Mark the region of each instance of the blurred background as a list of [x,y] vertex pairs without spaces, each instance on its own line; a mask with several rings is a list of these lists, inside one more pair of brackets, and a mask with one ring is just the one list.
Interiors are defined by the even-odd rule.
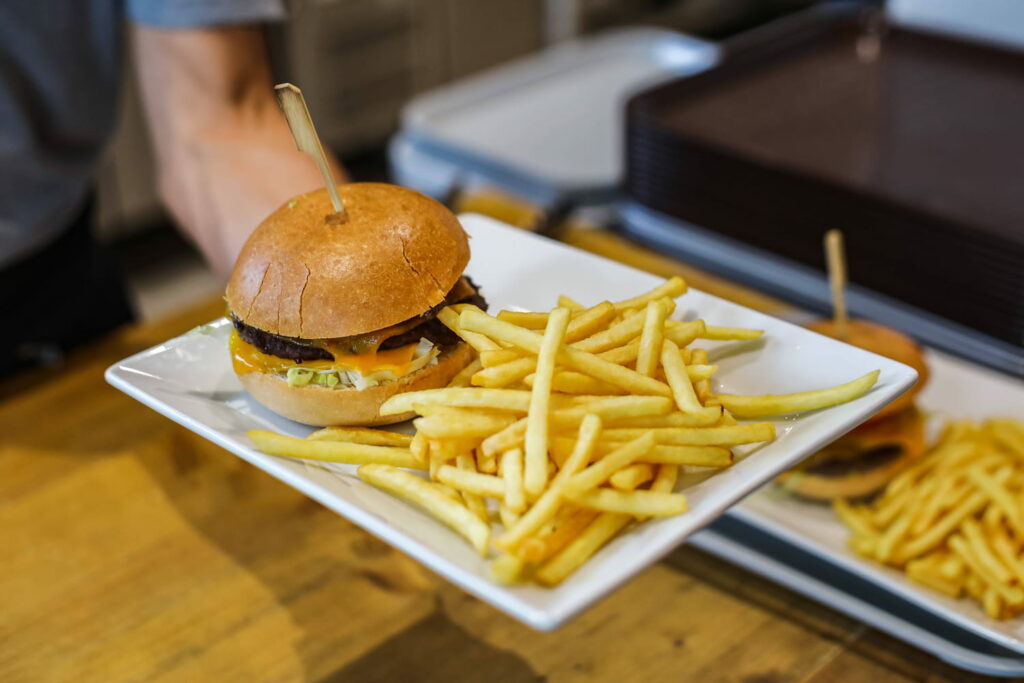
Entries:
[[[633,245],[822,314],[829,307],[820,238],[831,227],[845,231],[851,266],[850,311],[897,328],[929,344],[1015,375],[1024,375],[1024,209],[1014,179],[1024,176],[1023,6],[1015,0],[892,0],[881,2],[790,0],[291,0],[288,20],[267,27],[275,79],[301,85],[322,138],[356,180],[390,180],[434,196],[458,211],[478,211],[617,259]],[[98,218],[102,238],[115,247],[139,315],[148,320],[217,293],[223,285],[171,225],[157,198],[137,87],[126,70],[120,128],[99,175]],[[675,269],[633,259],[635,265],[667,274]],[[616,237],[600,241],[581,231],[590,227]]]
[[[437,680],[480,668],[479,653],[520,666],[515,650],[541,652],[551,671],[573,678],[614,677],[640,660],[654,672],[671,660],[697,680],[719,670],[746,679],[857,680],[966,680],[859,623],[866,622],[960,667],[1016,674],[1024,669],[1019,638],[1012,653],[974,628],[861,578],[828,546],[726,519],[719,555],[856,617],[842,620],[787,591],[684,548],[556,640],[492,622],[472,599],[263,473],[105,385],[102,371],[112,363],[223,314],[225,256],[218,275],[184,234],[194,236],[214,263],[284,197],[322,182],[313,162],[296,150],[269,88],[262,42],[253,30],[206,31],[238,12],[260,22],[281,16],[275,1],[55,0],[0,4],[0,141],[0,265],[6,241],[52,222],[65,235],[0,272],[0,300],[10,323],[0,339],[0,517],[0,583],[11,587],[0,618],[14,652],[52,661],[76,681],[83,671],[114,680],[99,664],[121,662],[123,671],[191,672],[209,662],[259,679],[274,658],[341,681],[353,663],[380,671],[432,654]],[[924,346],[931,374],[918,405],[932,420],[1024,416],[1024,0],[287,0],[287,19],[264,26],[274,80],[301,86],[321,138],[354,181],[392,181],[433,196],[458,212],[479,212],[659,276],[682,275],[690,286],[800,325],[834,312],[822,243],[828,231],[843,238],[848,283],[842,310],[905,333]],[[148,48],[135,65],[123,59],[117,131],[96,174],[95,228],[125,277],[136,326],[106,252],[89,241],[93,152],[106,140],[119,51],[109,35],[133,12]],[[861,473],[864,454],[894,477],[890,460],[903,446],[863,439],[837,471]],[[842,531],[827,506],[804,507],[772,488],[760,500],[793,504],[791,518]],[[49,103],[25,76],[39,68],[77,98]],[[158,194],[147,120],[158,135],[165,199],[183,223],[177,228]],[[965,508],[935,477],[913,496]],[[898,436],[923,438],[912,407],[896,417]],[[985,589],[985,602],[1000,609],[996,589]],[[211,14],[198,23],[175,23],[196,13]],[[985,512],[983,529],[1004,529]],[[616,667],[591,666],[609,653]]]
[[[657,26],[718,40],[815,4],[813,0],[289,0],[289,21],[268,27],[276,78],[301,85],[324,143],[333,149],[356,181],[390,179],[386,150],[389,139],[399,129],[402,110],[416,95],[521,58],[570,39],[628,25]],[[97,212],[101,236],[116,247],[140,316],[148,320],[216,292],[223,286],[188,243],[174,230],[157,196],[152,158],[131,68],[125,72],[119,130],[99,174]]]

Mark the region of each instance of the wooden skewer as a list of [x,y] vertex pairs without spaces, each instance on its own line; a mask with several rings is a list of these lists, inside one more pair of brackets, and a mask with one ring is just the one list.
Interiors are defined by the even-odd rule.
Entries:
[[298,149],[312,157],[316,163],[322,175],[336,213],[328,215],[327,220],[332,223],[339,223],[345,220],[345,209],[339,195],[335,181],[300,88],[288,83],[275,85],[275,92]]
[[847,272],[842,231],[833,228],[825,234],[824,243],[829,277],[834,321],[838,338],[844,341],[848,339],[848,319],[845,298],[845,289],[847,281]]

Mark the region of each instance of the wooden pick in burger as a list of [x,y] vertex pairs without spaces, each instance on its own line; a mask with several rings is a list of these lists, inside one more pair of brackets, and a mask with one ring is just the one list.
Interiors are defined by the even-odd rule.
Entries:
[[334,178],[302,93],[299,88],[289,83],[275,85],[276,95],[298,149],[312,157],[316,163],[322,175],[336,213],[326,215],[325,220],[330,224],[340,224],[346,220],[345,208],[340,198]]
[[827,231],[824,240],[828,272],[830,284],[834,324],[837,337],[843,341],[848,341],[848,319],[845,298],[845,288],[847,280],[847,272],[842,231],[835,229]]

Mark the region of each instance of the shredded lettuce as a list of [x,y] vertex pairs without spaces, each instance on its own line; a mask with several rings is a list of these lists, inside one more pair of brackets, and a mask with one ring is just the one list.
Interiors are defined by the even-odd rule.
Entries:
[[287,381],[290,386],[295,387],[308,385],[313,377],[314,372],[303,368],[290,368],[287,372]]
[[[364,376],[354,370],[342,369],[315,370],[304,368],[290,368],[285,375],[290,387],[313,385],[331,388],[360,390],[395,381],[400,378],[390,370],[380,370]],[[421,338],[414,352],[413,357],[406,374],[411,374],[425,367],[436,364],[440,350],[426,338]]]

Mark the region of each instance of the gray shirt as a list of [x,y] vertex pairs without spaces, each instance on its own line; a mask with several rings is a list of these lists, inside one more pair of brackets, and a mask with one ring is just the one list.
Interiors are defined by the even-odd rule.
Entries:
[[0,0],[0,267],[20,259],[50,242],[74,217],[88,191],[99,156],[114,127],[122,53],[122,25],[126,19],[159,28],[187,28],[277,20],[283,16],[282,0]]

